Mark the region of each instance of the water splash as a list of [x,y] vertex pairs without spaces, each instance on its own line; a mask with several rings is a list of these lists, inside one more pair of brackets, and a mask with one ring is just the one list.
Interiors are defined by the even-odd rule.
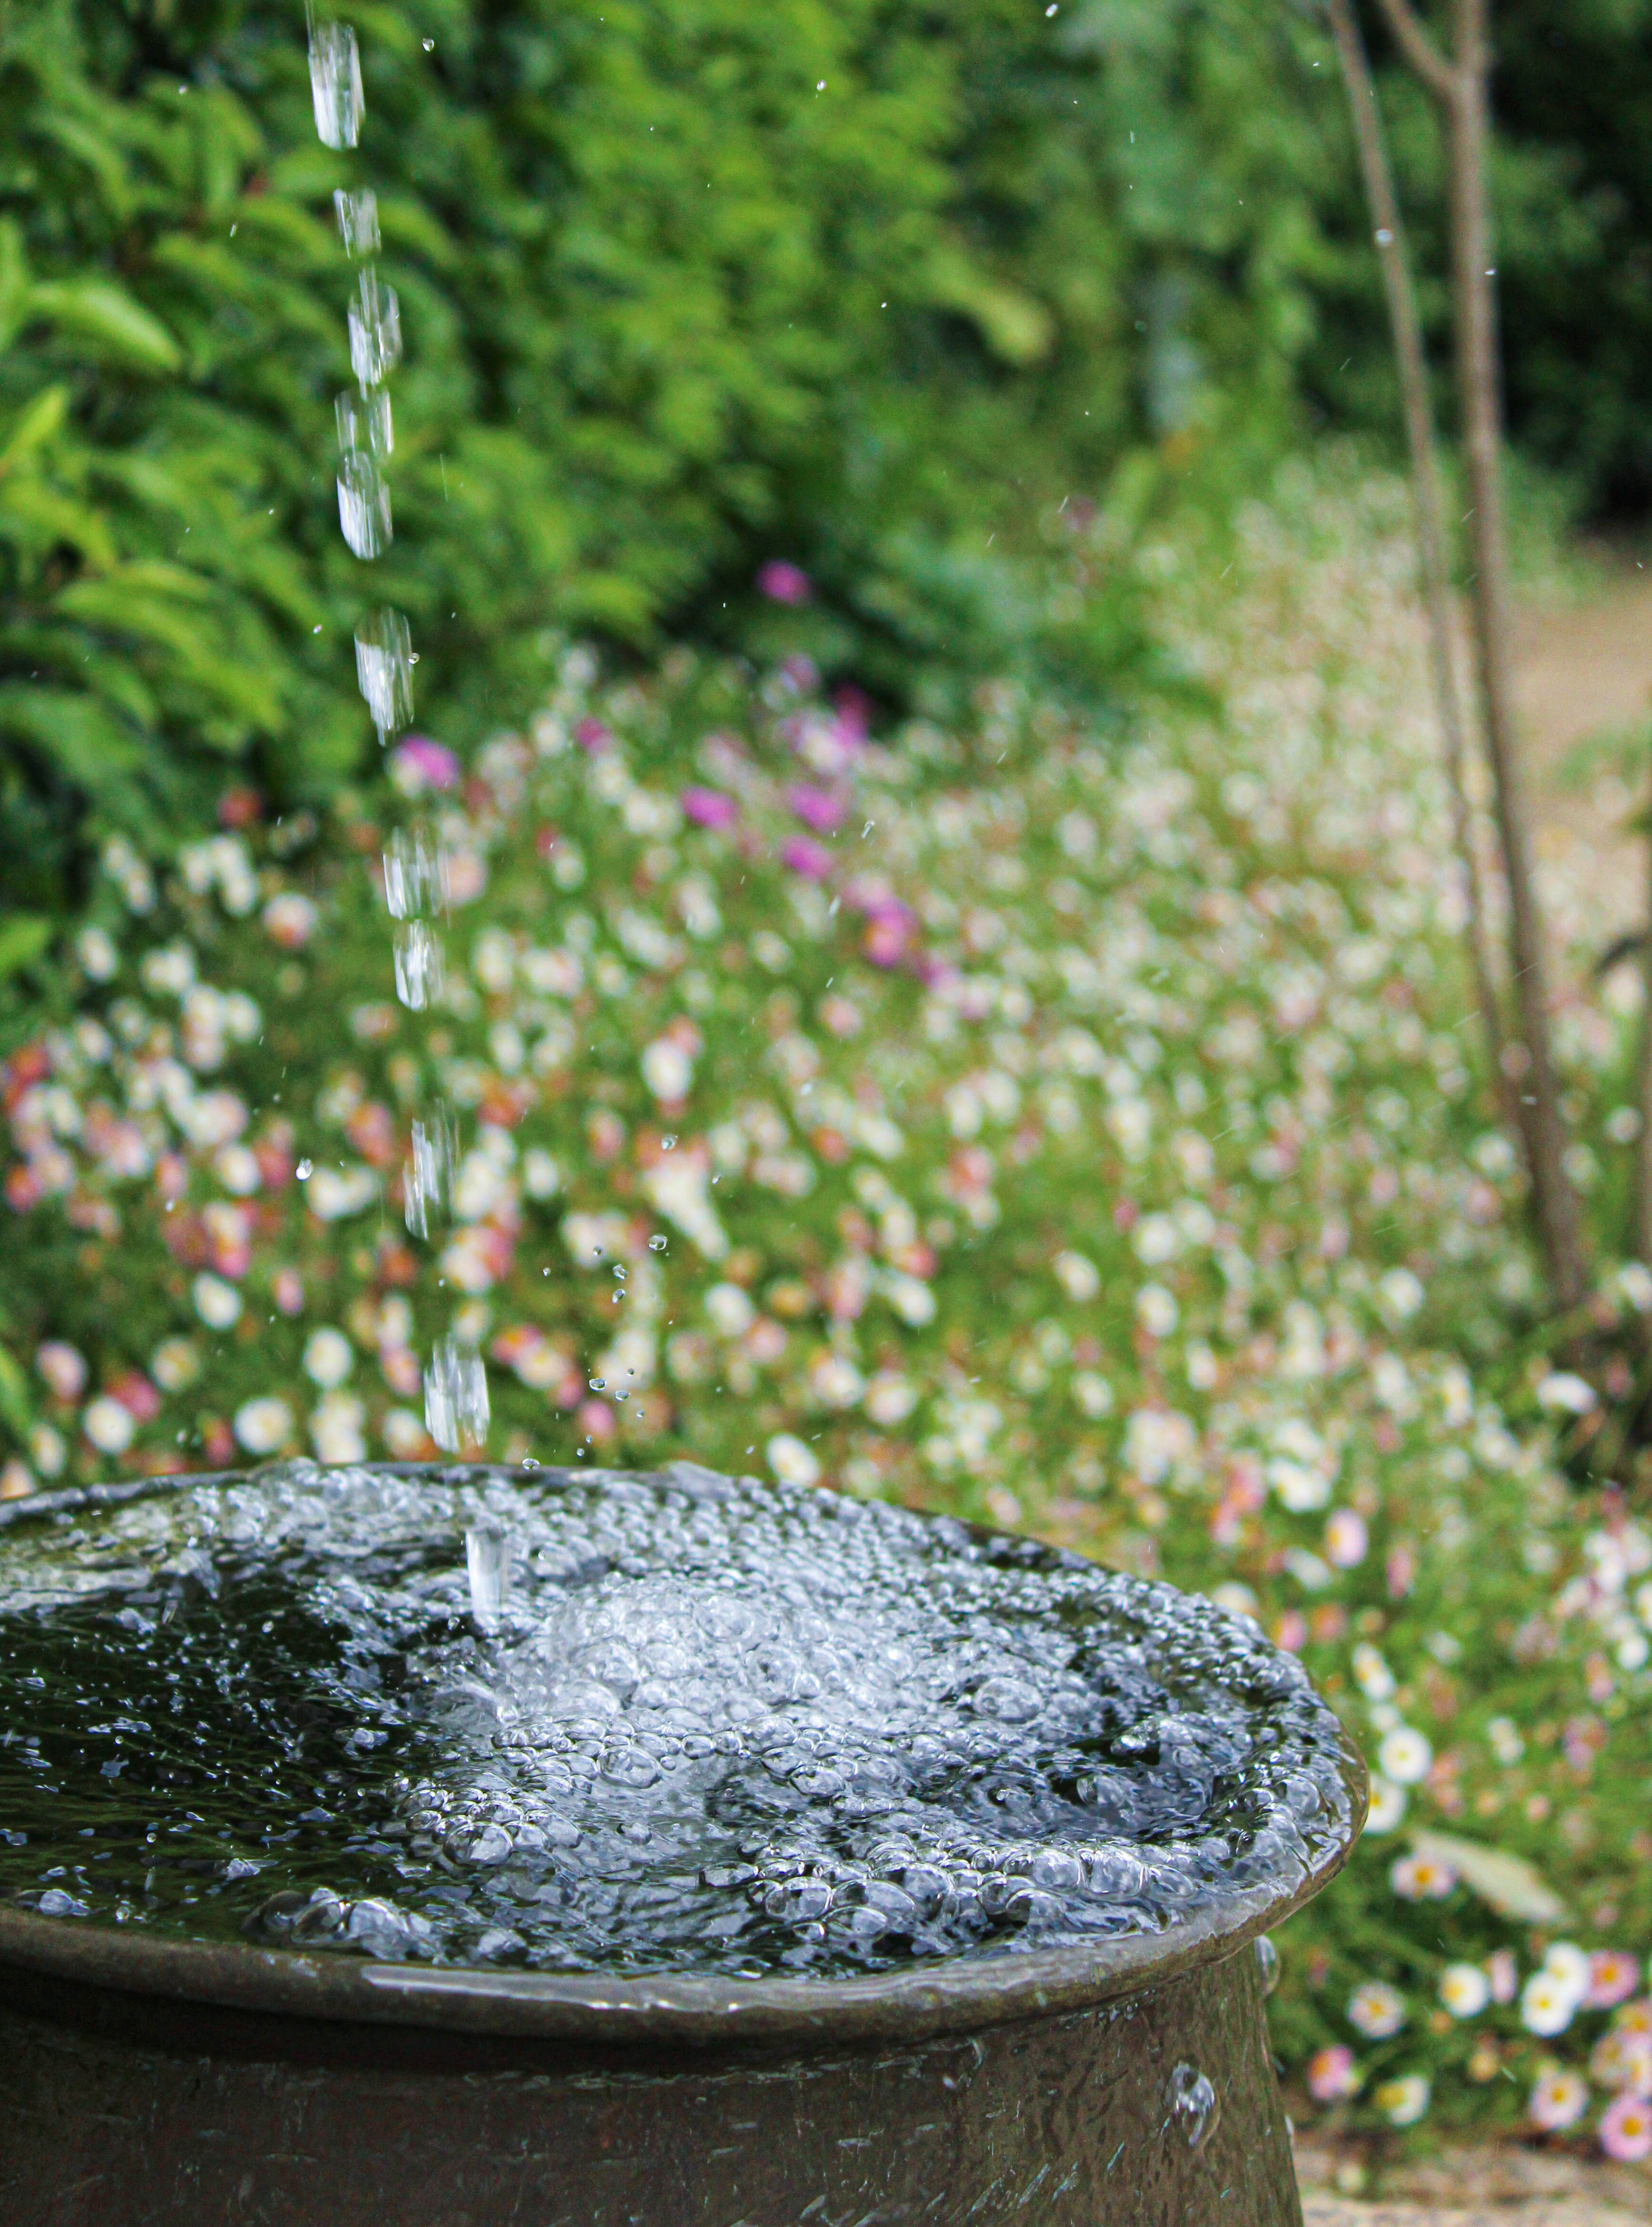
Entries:
[[483,1630],[491,1630],[497,1623],[510,1588],[510,1547],[503,1529],[495,1523],[470,1527],[466,1533],[467,1568],[473,1618]]

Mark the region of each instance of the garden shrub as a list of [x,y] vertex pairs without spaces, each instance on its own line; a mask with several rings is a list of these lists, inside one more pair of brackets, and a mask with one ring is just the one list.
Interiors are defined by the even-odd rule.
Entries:
[[[1155,538],[1132,560],[1165,636],[1215,707],[1167,709],[1126,746],[1049,699],[996,684],[955,727],[916,722],[884,743],[795,656],[762,673],[682,650],[647,673],[603,682],[589,651],[564,653],[540,709],[460,761],[425,737],[398,746],[392,788],[192,845],[159,880],[129,847],[105,852],[73,1011],[8,1062],[6,1492],[282,1455],[421,1455],[420,1357],[455,1324],[490,1356],[494,1454],[569,1464],[692,1459],[986,1517],[1208,1592],[1302,1655],[1376,1770],[1374,1823],[1341,1879],[1285,1933],[1274,2024],[1296,2109],[1381,2124],[1577,2125],[1621,2146],[1652,2046],[1648,1766],[1652,1542],[1643,1504],[1566,1483],[1556,1452],[1591,1420],[1590,1388],[1538,1356],[1494,1397],[1476,1356],[1502,1352],[1534,1289],[1514,1159],[1470,1070],[1453,867],[1424,702],[1401,490],[1334,481],[1240,520],[1221,600],[1205,551]],[[424,1020],[397,1005],[378,871],[396,831],[418,826],[447,852],[446,991]],[[1574,1177],[1603,1196],[1629,1152],[1617,1099],[1627,1017],[1574,993],[1557,1024],[1577,1124]],[[461,1109],[457,1220],[423,1262],[398,1205],[410,1120],[440,1089]],[[1081,599],[1117,561],[1095,526],[1068,526],[1063,586]],[[1652,1275],[1630,1264],[1602,1282],[1602,1322],[1652,1310]]]
[[[1094,698],[1139,648],[1129,625],[1099,605],[1058,641],[1023,558],[1044,500],[1094,498],[1132,439],[1198,423],[1214,378],[1279,402],[1302,332],[1318,134],[1311,115],[1252,99],[1260,80],[1306,75],[1295,20],[1211,0],[1170,29],[1145,5],[1074,27],[1021,5],[793,1],[759,14],[730,0],[357,7],[367,115],[356,155],[330,154],[315,137],[299,10],[245,0],[45,0],[0,19],[0,834],[16,920],[0,942],[0,968],[35,954],[109,833],[156,852],[205,825],[231,776],[297,807],[367,769],[371,733],[354,687],[350,629],[364,602],[392,602],[411,616],[422,717],[467,746],[542,683],[546,631],[593,633],[645,652],[671,632],[766,658],[777,637],[897,705],[946,700],[973,675],[1035,665]],[[399,290],[407,358],[393,380],[395,544],[369,577],[340,544],[333,485],[333,395],[346,385],[346,264],[333,231],[333,189],[361,182],[379,192],[385,277]],[[768,559],[802,568],[810,599],[779,611],[753,585]]]

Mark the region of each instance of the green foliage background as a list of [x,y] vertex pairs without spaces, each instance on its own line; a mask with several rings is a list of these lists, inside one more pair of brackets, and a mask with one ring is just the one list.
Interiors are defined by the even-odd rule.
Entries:
[[[1380,309],[1329,47],[1311,9],[1218,0],[444,0],[356,6],[368,108],[360,152],[335,156],[315,137],[298,0],[0,0],[0,980],[40,955],[111,831],[157,852],[203,825],[228,781],[250,777],[278,810],[323,796],[371,763],[349,634],[365,602],[393,601],[413,620],[422,719],[467,743],[532,699],[558,636],[590,632],[646,653],[673,634],[765,657],[780,639],[752,581],[767,556],[801,563],[817,594],[784,637],[899,706],[950,711],[973,677],[1016,669],[1096,697],[1143,651],[1127,609],[1095,603],[1080,628],[1051,615],[1025,558],[1039,503],[1095,495],[1143,441],[1238,472],[1313,413],[1387,428],[1394,419]],[[1590,501],[1634,501],[1652,478],[1634,399],[1652,333],[1644,215],[1649,0],[1516,0],[1505,13],[1504,260],[1516,422]],[[346,384],[347,267],[331,225],[335,185],[374,184],[408,348],[394,382],[396,546],[369,576],[339,539],[332,482],[332,396]],[[1431,122],[1390,72],[1397,144],[1428,259],[1439,196]]]

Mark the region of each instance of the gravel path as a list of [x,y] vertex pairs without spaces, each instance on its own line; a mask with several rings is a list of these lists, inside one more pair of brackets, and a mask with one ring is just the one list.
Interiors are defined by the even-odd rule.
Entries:
[[[1304,2143],[1296,2154],[1306,2227],[1645,2227],[1652,2218],[1652,2179],[1641,2170],[1508,2144],[1450,2150],[1426,2161],[1394,2166],[1378,2176],[1351,2150],[1339,2150]],[[1342,2192],[1357,2175],[1380,2182],[1375,2198]]]

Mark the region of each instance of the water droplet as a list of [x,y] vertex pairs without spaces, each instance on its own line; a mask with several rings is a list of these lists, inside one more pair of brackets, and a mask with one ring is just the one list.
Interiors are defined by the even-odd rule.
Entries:
[[365,188],[353,193],[336,188],[333,195],[339,233],[345,251],[352,258],[377,252],[380,243],[376,195],[370,189]]
[[325,145],[335,150],[355,147],[365,105],[355,32],[351,26],[332,22],[314,25],[309,40],[309,61],[315,120],[318,134]]
[[390,399],[386,390],[376,389],[366,395],[342,393],[335,399],[335,425],[341,455],[365,452],[380,460],[393,452],[393,424]]
[[443,852],[430,848],[422,832],[397,830],[383,858],[386,907],[393,918],[401,920],[438,909],[443,901],[447,864]]
[[668,1241],[663,1234],[656,1234],[650,1236],[648,1242],[649,1249],[656,1253],[665,1250]]
[[606,1388],[606,1379],[600,1377],[593,1377],[589,1382],[589,1388],[596,1392],[601,1392]]
[[446,1452],[458,1452],[462,1433],[479,1445],[485,1439],[490,1412],[485,1367],[479,1351],[450,1335],[440,1343],[424,1372],[425,1426],[433,1441]]
[[337,495],[341,532],[353,553],[363,560],[375,559],[393,537],[390,492],[375,457],[363,450],[354,450],[341,457],[337,477]]
[[380,385],[399,360],[402,350],[398,297],[393,289],[380,284],[375,267],[369,265],[360,272],[356,298],[348,311],[351,365],[363,392]]
[[1269,1937],[1264,1935],[1257,1937],[1254,1943],[1255,1952],[1261,1975],[1262,1992],[1265,1997],[1272,1994],[1278,1986],[1280,1974],[1280,1961],[1278,1950]]
[[420,920],[398,924],[392,946],[397,997],[410,1010],[421,1010],[429,1005],[443,986],[442,948],[428,925]]
[[675,1148],[677,1141],[675,1135],[667,1135],[661,1139],[662,1149],[668,1151]]
[[477,1526],[468,1528],[465,1536],[467,1566],[473,1618],[484,1630],[491,1629],[498,1621],[510,1584],[510,1554],[508,1543],[501,1529],[495,1526]]
[[432,1222],[450,1212],[453,1172],[457,1156],[456,1128],[449,1107],[438,1099],[425,1118],[415,1120],[411,1126],[411,1156],[404,1170],[404,1212],[405,1224],[411,1233],[428,1240]]
[[399,610],[376,610],[356,627],[356,680],[381,748],[411,718],[411,638],[405,618]]
[[307,1157],[298,1160],[295,1171],[297,1179],[301,1182],[307,1181],[313,1172],[313,1161]]
[[1209,2078],[1185,2062],[1177,2064],[1169,2084],[1169,2097],[1173,2122],[1191,2150],[1201,2150],[1215,2132],[1221,2118],[1220,2101]]

